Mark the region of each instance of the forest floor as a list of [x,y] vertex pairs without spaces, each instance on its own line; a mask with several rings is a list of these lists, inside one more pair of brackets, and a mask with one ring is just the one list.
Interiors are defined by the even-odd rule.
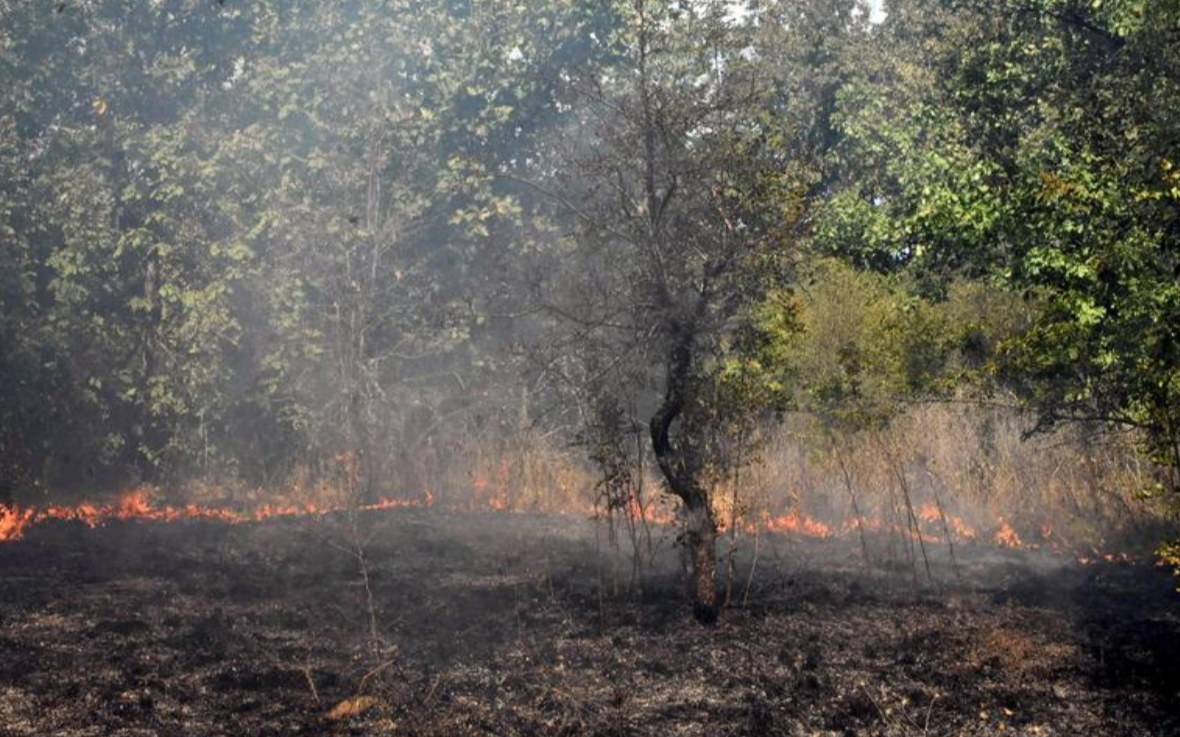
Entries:
[[[933,563],[936,585],[914,586],[910,565],[865,567],[856,542],[765,538],[748,599],[710,629],[696,625],[681,597],[670,539],[661,540],[661,570],[628,591],[629,557],[603,553],[591,523],[570,518],[456,514],[430,510],[402,510],[364,515],[365,555],[381,644],[373,643],[366,591],[345,520],[276,520],[252,525],[124,523],[93,530],[69,522],[38,527],[21,542],[0,546],[0,736],[394,735],[1087,735],[1180,735],[1180,599],[1169,576],[1148,564],[1083,566],[1043,553],[962,546],[957,577],[939,550]],[[739,562],[739,595],[749,571],[749,552]]]

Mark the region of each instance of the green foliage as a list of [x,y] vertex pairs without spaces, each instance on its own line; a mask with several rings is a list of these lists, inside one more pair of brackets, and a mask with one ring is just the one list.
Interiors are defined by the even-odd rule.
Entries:
[[1175,43],[1180,11],[1175,3],[1074,0],[1014,0],[1010,2],[947,2],[941,11],[919,20],[915,4],[895,3],[865,78],[845,89],[837,119],[843,138],[833,157],[843,180],[822,208],[815,231],[817,248],[884,272],[903,268],[935,295],[957,274],[1002,281],[1033,299],[1040,308],[1030,330],[1010,337],[1003,346],[1000,378],[1027,398],[1046,429],[1062,421],[1084,420],[1133,426],[1142,432],[1148,453],[1165,471],[1164,487],[1175,490],[1180,476],[1180,346],[1178,217],[1174,153],[1180,134],[1180,47]]
[[832,121],[839,140],[826,155],[826,164],[834,173],[832,187],[817,209],[812,245],[819,253],[837,256],[861,267],[885,273],[908,268],[928,294],[937,294],[947,281],[962,276],[977,278],[989,273],[1006,258],[998,228],[1008,210],[1008,202],[995,183],[1001,167],[984,155],[939,77],[942,69],[956,58],[961,44],[971,43],[970,30],[962,21],[933,7],[923,7],[921,17],[903,5],[891,10],[888,24],[871,40],[855,49],[861,64],[849,72],[849,80],[839,89]]
[[806,268],[794,298],[764,305],[758,319],[764,341],[757,355],[784,372],[781,384],[790,384],[795,408],[815,414],[834,428],[848,430],[884,426],[910,403],[985,391],[991,386],[990,365],[998,344],[1021,331],[1031,315],[1027,305],[1009,292],[972,281],[953,282],[947,287],[945,300],[931,301],[918,296],[911,279],[859,270],[838,260],[819,260]]
[[185,477],[271,483],[295,462],[333,456],[342,445],[391,457],[390,447],[414,441],[400,436],[398,417],[452,397],[455,375],[464,394],[487,380],[495,328],[471,318],[473,302],[490,293],[503,243],[511,239],[528,207],[492,175],[563,114],[558,101],[563,69],[583,68],[608,51],[586,41],[605,36],[613,17],[599,8],[558,2],[436,4],[401,0],[317,3],[293,8],[278,2],[225,3],[166,0],[149,4],[0,2],[0,75],[7,89],[0,110],[0,370],[0,453],[6,485],[72,487]]
[[[989,45],[987,58],[966,58],[963,71],[967,80],[1001,64],[1019,69],[1028,99],[1025,126],[1002,133],[1008,142],[1006,195],[1016,206],[1004,229],[1017,255],[1012,280],[1043,295],[1046,308],[1032,331],[1008,347],[1011,374],[1040,410],[1044,426],[1072,419],[1096,420],[1141,428],[1150,457],[1169,472],[1166,483],[1175,491],[1180,471],[1180,320],[1180,259],[1176,245],[1180,211],[1176,206],[1172,154],[1180,135],[1180,55],[1172,38],[1180,24],[1180,10],[1168,3],[1113,2],[1084,4],[1044,3],[1032,19],[1014,17],[1012,26]],[[968,105],[977,99],[969,88],[960,95]],[[983,130],[986,137],[996,139],[1000,132]]]

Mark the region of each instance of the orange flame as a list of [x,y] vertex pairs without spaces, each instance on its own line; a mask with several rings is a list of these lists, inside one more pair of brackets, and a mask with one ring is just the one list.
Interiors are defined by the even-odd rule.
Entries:
[[763,521],[767,530],[774,532],[797,534],[808,537],[823,538],[833,537],[835,533],[831,526],[813,519],[796,511],[792,511],[787,514],[775,517],[771,517],[768,512],[763,512]]
[[918,516],[920,520],[929,524],[941,522],[942,514],[938,507],[933,502],[926,502],[918,511]]
[[643,506],[633,494],[628,501],[628,514],[635,519],[641,519],[650,524],[661,525],[669,525],[674,523],[676,518],[675,512],[667,506],[658,505],[653,500]]
[[627,497],[625,502],[620,502],[618,507],[612,506],[608,508],[601,506],[588,510],[590,519],[597,520],[607,519],[612,513],[621,512],[628,520],[641,521],[650,525],[673,525],[677,520],[676,507],[658,503],[658,499],[649,499],[642,504],[633,491]]
[[496,511],[509,511],[512,506],[508,493],[509,469],[506,462],[502,462],[496,467],[494,480],[484,469],[477,472],[472,481],[473,501],[476,508],[486,507]]
[[[917,512],[917,516],[920,521],[940,532],[945,518],[945,524],[955,538],[969,541],[977,539],[978,532],[961,517],[947,513],[932,502],[926,502]],[[922,535],[925,540],[937,541],[937,538],[923,532]]]
[[32,522],[34,511],[30,509],[22,510],[16,507],[11,508],[4,506],[0,506],[0,542],[13,541],[21,539],[25,528]]
[[[315,517],[348,510],[348,506],[339,501],[297,504],[267,504],[248,510],[190,504],[182,507],[156,506],[146,488],[128,492],[109,504],[81,503],[74,506],[53,505],[42,508],[0,505],[0,543],[20,541],[31,528],[48,521],[77,522],[93,529],[115,521],[159,521],[208,520],[231,524],[245,524],[275,518]],[[877,516],[854,518],[837,525],[814,519],[796,509],[776,516],[765,510],[756,515],[739,515],[734,520],[741,531],[752,532],[757,528],[772,532],[822,539],[851,536],[861,531],[878,532],[890,531],[934,543],[940,542],[944,522],[955,538],[971,542],[982,540],[1007,548],[1037,549],[1041,547],[1072,555],[1084,566],[1102,562],[1134,564],[1138,560],[1131,555],[1098,551],[1071,551],[1058,540],[1049,524],[1041,525],[1037,543],[1026,543],[1008,521],[1001,517],[990,537],[982,535],[960,517],[948,514],[933,503],[926,503],[915,511],[921,530],[903,529]],[[505,466],[500,466],[491,474],[480,474],[473,479],[474,503],[461,508],[508,511],[513,508]],[[672,525],[678,519],[675,508],[652,499],[642,504],[632,495],[622,511],[632,519],[656,525]],[[431,507],[435,501],[434,493],[428,489],[418,498],[383,498],[353,509],[368,511]],[[328,493],[325,498],[340,499],[345,496]],[[353,460],[347,456],[340,460],[346,466]]]
[[[50,520],[79,522],[93,529],[114,521],[146,521],[175,522],[183,520],[212,520],[230,524],[241,524],[281,517],[317,516],[346,510],[344,506],[321,506],[311,503],[302,506],[292,505],[264,505],[248,512],[225,508],[205,507],[191,504],[183,507],[155,506],[146,490],[139,489],[121,495],[114,504],[100,505],[81,503],[74,507],[55,505],[41,509],[0,506],[0,543],[20,540],[28,528]],[[432,506],[433,494],[428,491],[420,498],[383,498],[371,504],[360,506],[363,511]]]
[[1020,537],[1002,516],[999,520],[999,526],[993,537],[993,541],[1001,547],[1018,548],[1025,547]]
[[961,517],[955,516],[948,516],[948,522],[955,535],[961,539],[971,541],[976,540],[978,536],[977,531],[965,522]]

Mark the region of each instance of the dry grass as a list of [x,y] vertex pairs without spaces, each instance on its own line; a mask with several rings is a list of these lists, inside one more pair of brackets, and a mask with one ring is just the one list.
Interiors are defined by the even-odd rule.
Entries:
[[[1027,419],[1012,409],[950,403],[915,406],[884,430],[838,435],[824,430],[812,417],[796,415],[762,433],[754,460],[715,489],[716,510],[723,526],[744,519],[741,529],[786,515],[820,522],[839,534],[857,535],[857,529],[921,532],[924,541],[964,543],[974,540],[1033,545],[1079,551],[1108,551],[1145,530],[1159,529],[1164,513],[1136,497],[1136,491],[1149,485],[1156,471],[1136,451],[1132,437],[1092,434],[1076,427],[1026,440]],[[167,501],[215,507],[345,508],[359,489],[363,502],[381,499],[428,500],[445,509],[590,514],[596,510],[597,476],[580,449],[565,443],[561,435],[489,422],[485,427],[445,436],[351,467],[337,459],[297,465],[276,489],[192,481],[171,493]],[[649,466],[642,471],[645,502],[653,501],[660,486],[658,472]],[[671,520],[671,505],[655,508],[659,521]],[[907,539],[875,553],[886,554],[911,546]]]
[[920,525],[925,535],[942,538],[949,527],[952,538],[962,542],[973,529],[978,539],[992,540],[1004,520],[1025,544],[1081,550],[1106,547],[1122,535],[1131,535],[1161,521],[1163,511],[1139,500],[1135,493],[1151,483],[1153,470],[1135,449],[1132,437],[1094,436],[1075,428],[1025,440],[1026,421],[1015,410],[947,404],[916,406],[884,431],[833,436],[807,417],[796,416],[766,435],[758,462],[745,473],[746,485],[741,491],[749,506],[776,514],[791,510],[840,526],[856,518],[853,501],[867,525],[906,528],[910,527],[903,496],[910,493],[914,508],[941,509],[948,519]]

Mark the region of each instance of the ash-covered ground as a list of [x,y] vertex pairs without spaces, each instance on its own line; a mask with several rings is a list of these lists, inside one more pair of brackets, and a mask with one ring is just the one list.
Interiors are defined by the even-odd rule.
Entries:
[[[63,522],[36,528],[22,542],[0,546],[0,736],[162,735],[1010,735],[1180,735],[1180,599],[1169,576],[1147,564],[1086,566],[1045,554],[961,546],[957,578],[941,549],[934,551],[935,586],[914,587],[910,565],[865,567],[856,542],[764,538],[749,599],[708,630],[696,624],[680,594],[671,539],[662,540],[662,569],[631,589],[628,557],[616,558],[588,521],[515,515],[479,516],[406,509],[361,517],[368,588],[360,572],[352,530],[344,519],[281,520],[252,525],[125,523],[94,530]],[[737,567],[739,600],[750,565],[749,540]],[[382,644],[373,643],[369,591]]]

